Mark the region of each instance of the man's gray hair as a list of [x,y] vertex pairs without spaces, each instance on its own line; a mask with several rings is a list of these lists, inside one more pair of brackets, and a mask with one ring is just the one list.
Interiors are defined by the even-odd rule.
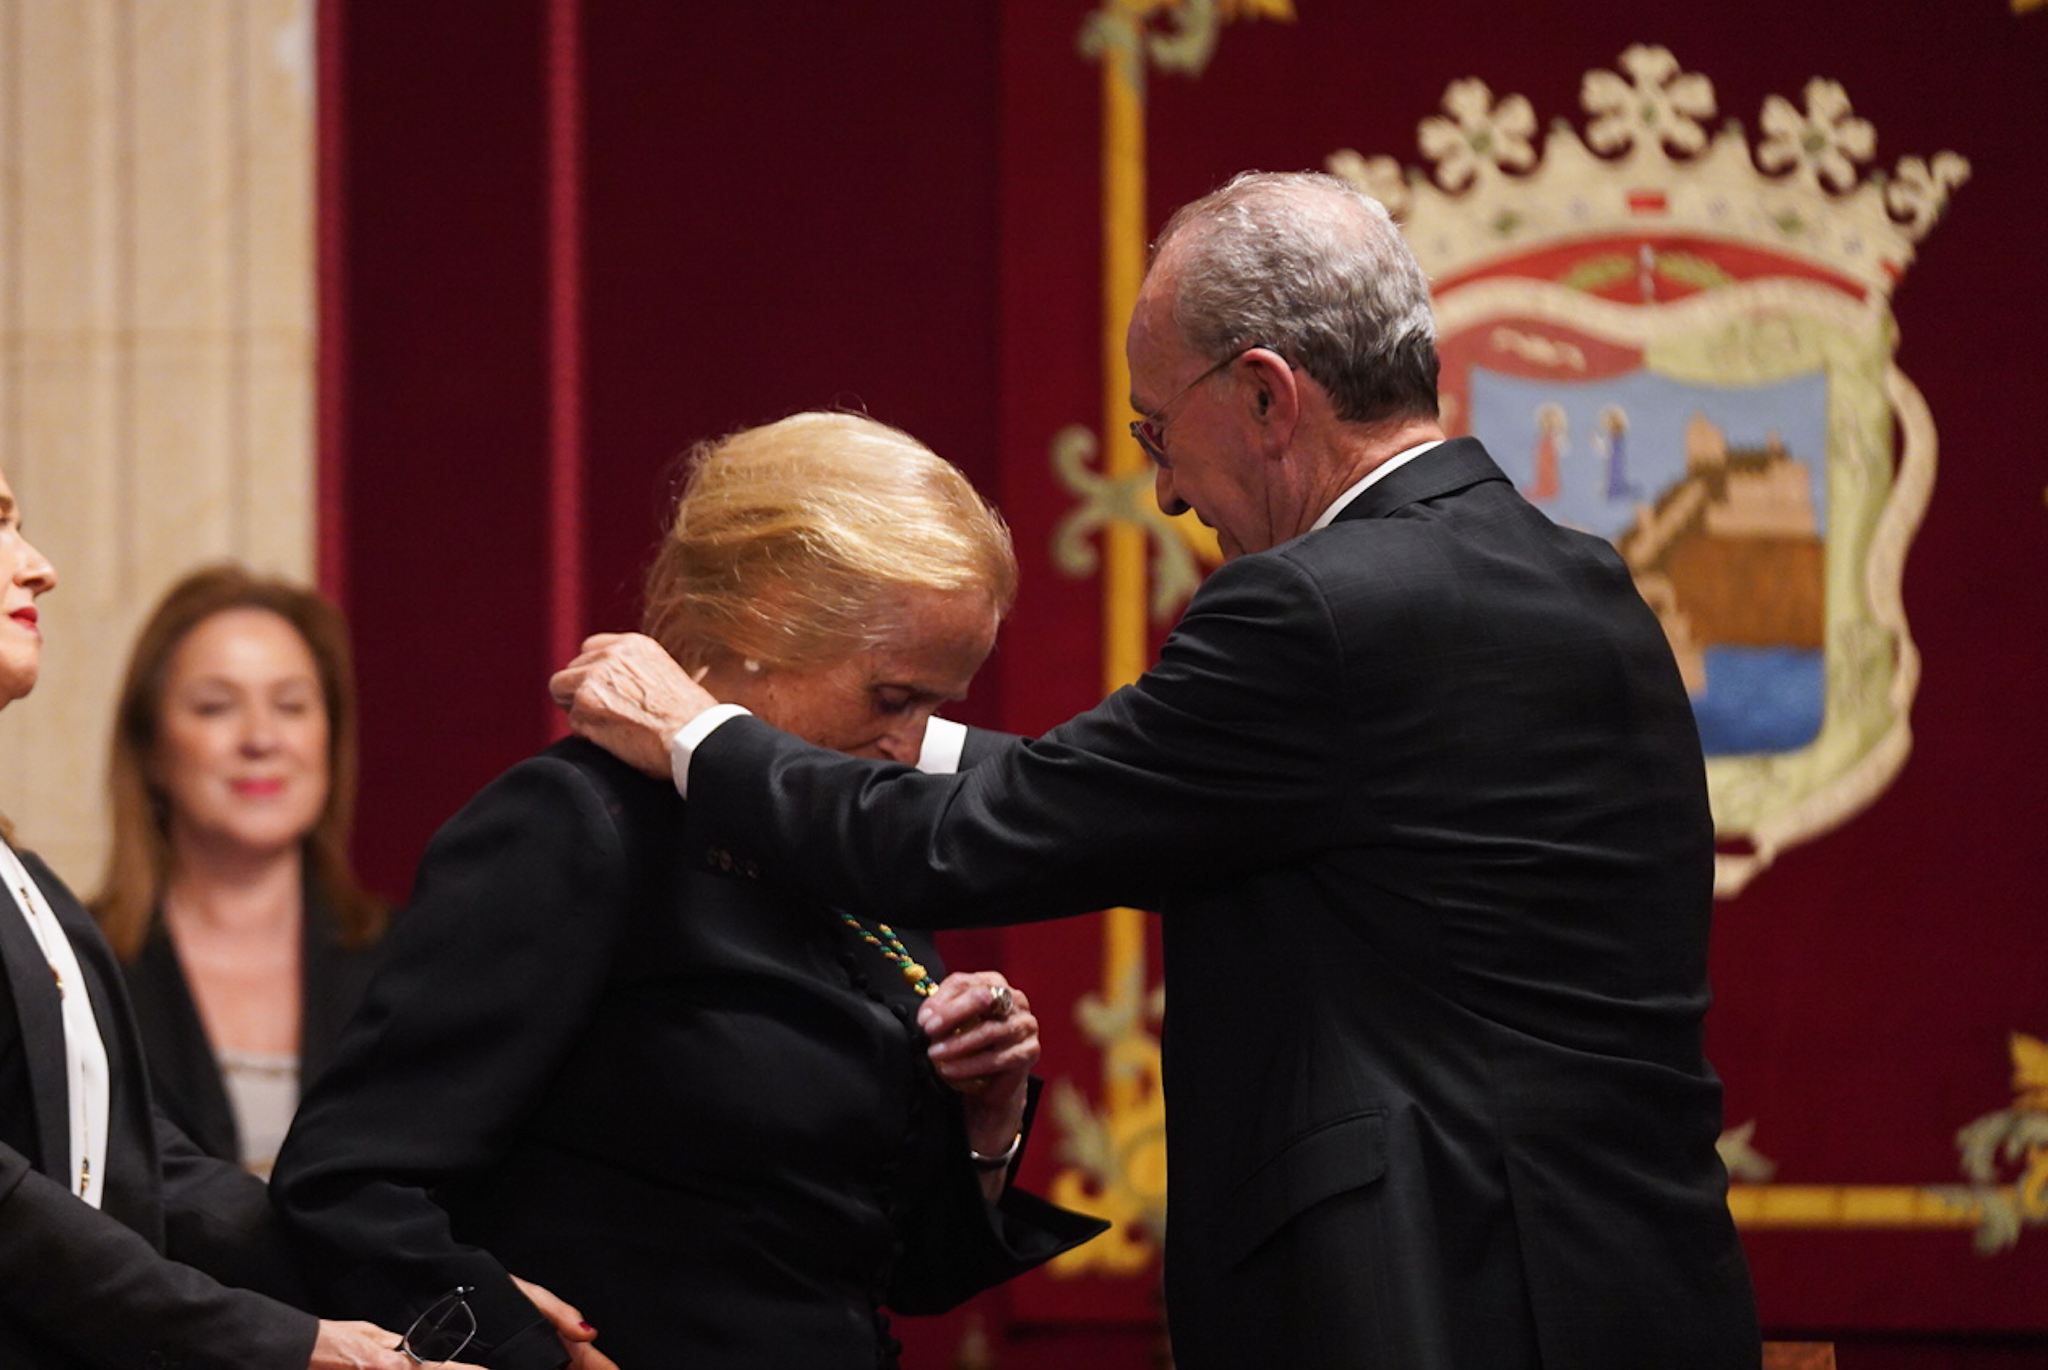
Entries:
[[1428,281],[1383,205],[1338,179],[1321,173],[1245,173],[1176,212],[1159,236],[1154,262],[1171,253],[1179,276],[1172,315],[1192,349],[1217,362],[1253,345],[1268,345],[1319,383],[1330,396],[1338,418],[1354,422],[1437,415],[1438,363]]

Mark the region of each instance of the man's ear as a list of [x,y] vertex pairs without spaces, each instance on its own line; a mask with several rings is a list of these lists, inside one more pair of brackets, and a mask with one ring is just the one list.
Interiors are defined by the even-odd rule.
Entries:
[[1283,448],[1290,439],[1294,426],[1299,421],[1302,401],[1301,377],[1279,353],[1260,346],[1246,353],[1243,364],[1250,368],[1249,380],[1257,387],[1253,411],[1255,421],[1269,429],[1268,438],[1277,438]]

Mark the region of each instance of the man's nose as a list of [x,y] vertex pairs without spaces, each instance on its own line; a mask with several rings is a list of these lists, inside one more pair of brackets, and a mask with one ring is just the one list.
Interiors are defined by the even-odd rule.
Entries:
[[1191,506],[1178,497],[1174,487],[1172,470],[1168,467],[1158,465],[1155,469],[1155,499],[1162,512],[1170,517],[1186,513]]

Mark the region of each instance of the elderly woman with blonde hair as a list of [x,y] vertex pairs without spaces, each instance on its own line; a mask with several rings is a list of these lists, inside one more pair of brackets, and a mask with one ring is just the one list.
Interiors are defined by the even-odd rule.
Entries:
[[[503,1274],[508,1265],[580,1300],[620,1363],[864,1369],[896,1363],[885,1312],[939,1311],[1092,1235],[1102,1226],[1009,1186],[1025,1132],[1039,1032],[1025,995],[994,972],[946,974],[927,940],[796,897],[722,852],[677,846],[688,808],[673,789],[572,738],[515,767],[484,790],[433,840],[385,966],[286,1143],[273,1189],[339,1308],[398,1319],[458,1294],[478,1328],[469,1358],[512,1370],[559,1364],[562,1349]],[[645,588],[645,630],[721,695],[817,743],[853,754],[930,765],[964,735],[932,714],[967,691],[1016,592],[1008,530],[959,472],[903,433],[857,415],[811,412],[701,446]]]

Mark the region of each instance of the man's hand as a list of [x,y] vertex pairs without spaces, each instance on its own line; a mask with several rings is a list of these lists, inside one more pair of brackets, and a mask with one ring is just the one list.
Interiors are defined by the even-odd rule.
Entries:
[[675,732],[717,701],[697,684],[667,652],[651,639],[639,634],[598,634],[583,641],[581,654],[550,679],[553,700],[568,713],[571,728],[643,772],[662,779],[670,776],[669,743]]

